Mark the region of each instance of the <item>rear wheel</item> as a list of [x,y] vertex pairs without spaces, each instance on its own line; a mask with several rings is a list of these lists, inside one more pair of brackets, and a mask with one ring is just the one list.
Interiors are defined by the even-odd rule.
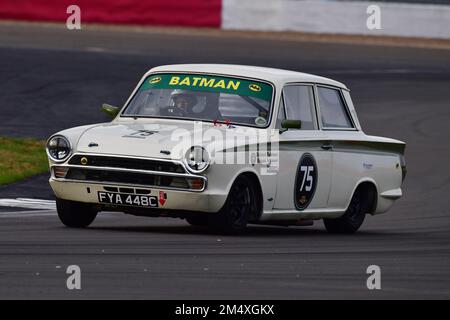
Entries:
[[255,211],[259,208],[257,201],[259,201],[256,189],[252,181],[246,175],[240,175],[234,182],[224,205],[220,212],[212,216],[212,224],[215,229],[223,233],[233,234],[241,232],[246,228],[249,218],[255,215]]
[[348,208],[344,215],[338,218],[330,219],[324,219],[324,223],[327,231],[331,233],[345,233],[347,234],[356,232],[362,224],[364,220],[365,216],[368,211],[369,207],[369,203],[363,188],[357,188],[352,198]]
[[65,226],[73,228],[83,228],[89,226],[93,222],[97,215],[97,211],[91,205],[79,202],[70,201],[57,198],[56,201],[57,210],[59,219]]

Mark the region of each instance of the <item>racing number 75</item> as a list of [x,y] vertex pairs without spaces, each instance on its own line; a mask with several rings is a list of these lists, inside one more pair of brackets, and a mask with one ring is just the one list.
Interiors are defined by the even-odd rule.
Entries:
[[[300,191],[303,191],[303,188],[305,188],[305,190],[309,192],[311,189],[313,185],[313,176],[310,174],[314,171],[314,167],[312,166],[300,166],[300,171],[304,172],[303,173],[303,177],[302,182],[300,189]],[[307,183],[306,187],[305,185],[305,179]]]

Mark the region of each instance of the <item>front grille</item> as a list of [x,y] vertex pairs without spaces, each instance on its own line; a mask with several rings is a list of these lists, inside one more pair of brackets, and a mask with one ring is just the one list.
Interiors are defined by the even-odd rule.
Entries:
[[69,164],[76,165],[82,165],[98,167],[108,167],[121,168],[142,170],[155,171],[159,171],[171,173],[186,173],[182,165],[167,161],[149,160],[143,159],[127,158],[119,157],[84,155],[75,155],[70,159]]
[[202,190],[204,187],[204,180],[196,177],[185,177],[169,176],[154,174],[114,171],[79,168],[69,168],[65,178],[70,180],[91,181],[110,183],[125,184],[151,186],[198,190]]

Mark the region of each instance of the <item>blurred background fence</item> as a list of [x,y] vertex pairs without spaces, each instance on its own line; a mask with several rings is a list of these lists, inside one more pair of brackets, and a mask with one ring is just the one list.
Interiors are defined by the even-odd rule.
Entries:
[[[387,0],[381,1],[329,0],[160,0],[2,0],[0,4],[0,19],[43,21],[65,21],[68,16],[66,9],[69,5],[76,4],[81,8],[81,22],[145,25],[199,27],[220,28],[230,30],[285,31],[310,33],[387,36],[445,39],[450,39],[450,0],[408,0],[398,1]],[[368,29],[367,22],[373,12],[368,9],[370,5],[376,5],[380,8],[381,29]]]

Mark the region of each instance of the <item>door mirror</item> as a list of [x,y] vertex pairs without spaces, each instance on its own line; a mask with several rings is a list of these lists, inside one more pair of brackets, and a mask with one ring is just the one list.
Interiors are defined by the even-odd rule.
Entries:
[[301,129],[301,120],[283,120],[281,123],[281,128],[286,129]]
[[102,111],[109,115],[113,120],[118,114],[120,110],[120,108],[104,103],[102,106]]

